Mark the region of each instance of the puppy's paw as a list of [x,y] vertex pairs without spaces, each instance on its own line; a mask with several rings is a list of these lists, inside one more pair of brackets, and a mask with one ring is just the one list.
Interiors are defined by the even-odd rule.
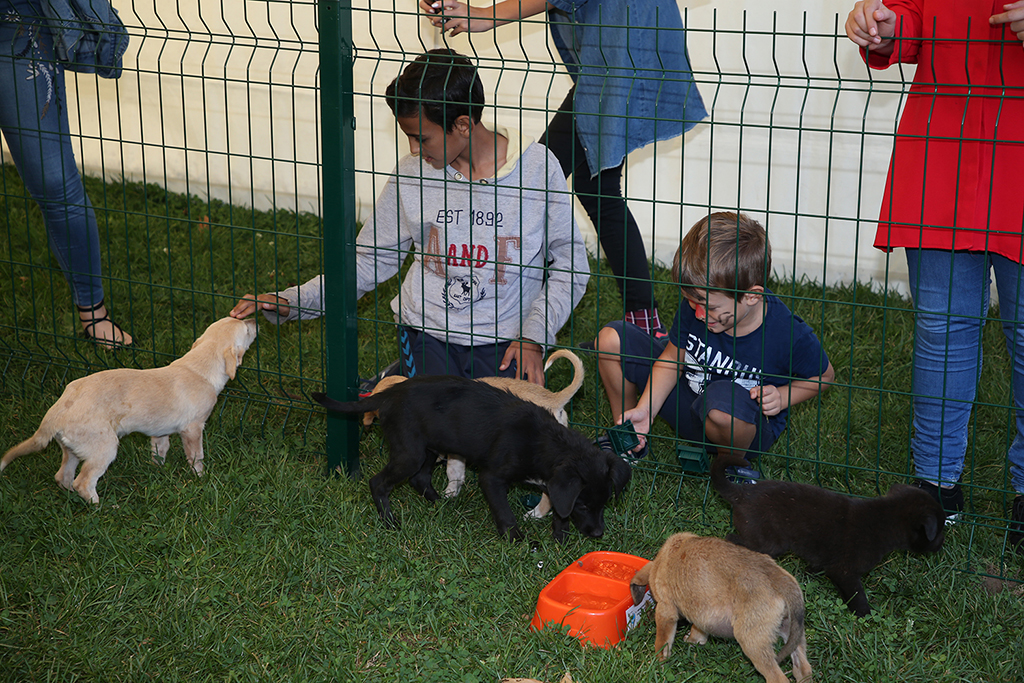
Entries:
[[463,485],[464,481],[452,480],[448,484],[442,495],[446,498],[454,498],[459,494]]
[[687,642],[698,645],[704,645],[708,640],[708,635],[692,625],[690,630],[683,640]]
[[529,520],[538,520],[543,519],[546,515],[548,511],[542,510],[540,504],[524,514],[524,519]]

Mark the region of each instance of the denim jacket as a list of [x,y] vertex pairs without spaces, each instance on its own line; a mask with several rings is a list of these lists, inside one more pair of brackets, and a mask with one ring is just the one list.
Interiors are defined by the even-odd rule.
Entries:
[[654,141],[671,139],[689,130],[708,115],[690,69],[682,21],[676,0],[548,0],[553,7],[547,15],[554,42],[575,84],[575,125],[587,153],[588,164],[592,175],[621,164],[627,154]]
[[128,46],[129,38],[127,31],[109,0],[43,0],[38,4],[53,35],[56,55],[68,70],[85,73],[95,73],[102,78],[119,78],[122,68],[122,57]]

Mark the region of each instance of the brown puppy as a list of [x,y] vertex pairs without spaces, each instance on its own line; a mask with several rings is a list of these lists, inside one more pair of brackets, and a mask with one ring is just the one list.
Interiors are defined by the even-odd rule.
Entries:
[[[545,373],[557,359],[564,358],[570,361],[574,368],[574,375],[571,383],[558,392],[553,392],[539,385],[522,380],[500,377],[484,377],[477,380],[508,391],[522,399],[536,404],[548,410],[564,426],[568,427],[568,417],[565,407],[582,385],[584,378],[584,367],[578,356],[569,350],[559,349],[550,354],[544,366]],[[457,455],[448,454],[447,458],[446,473],[449,481],[443,495],[449,498],[457,496],[465,480],[465,461]],[[526,514],[527,518],[540,519],[547,515],[551,508],[550,500],[547,494],[543,494],[538,505]],[[375,387],[371,395],[384,391],[394,385],[405,380],[403,376],[394,375],[382,379]],[[363,415],[363,427],[369,427],[377,416],[377,411],[369,411]]]
[[[655,618],[657,629],[655,647],[662,662],[670,656],[679,619],[685,619],[693,625],[684,641],[697,644],[706,644],[709,635],[736,639],[745,654],[769,683],[781,683],[789,680],[778,665],[787,657],[791,657],[794,675],[798,683],[811,681],[812,669],[807,659],[804,620],[805,611],[803,596],[796,579],[767,556],[730,543],[722,539],[698,536],[685,532],[672,535],[660,549],[655,559],[637,572],[630,583],[634,604],[640,604],[649,588],[656,603]],[[780,636],[785,643],[781,651],[775,655],[775,643]]]
[[[127,433],[140,432],[151,436],[153,460],[162,465],[169,447],[169,434],[180,433],[187,459],[197,474],[203,473],[202,432],[219,394],[229,380],[234,378],[238,365],[257,334],[257,326],[254,320],[240,320],[228,317],[214,322],[193,344],[189,352],[165,367],[144,370],[127,368],[102,371],[70,382],[61,396],[47,412],[36,432],[26,440],[9,450],[0,461],[0,472],[15,458],[42,450],[55,438],[63,450],[62,464],[55,477],[58,484],[94,504],[99,502],[95,484],[116,457],[119,438]],[[79,460],[82,464],[80,473],[74,477]]]
[[851,610],[860,617],[871,611],[862,583],[862,576],[876,566],[889,553],[896,550],[909,550],[920,553],[938,551],[943,544],[945,515],[941,506],[925,491],[906,484],[894,484],[885,495],[874,499],[857,499],[810,485],[786,481],[761,481],[755,484],[738,485],[728,479],[725,470],[730,465],[749,465],[739,456],[718,455],[712,467],[711,479],[716,489],[732,506],[735,533],[725,537],[730,541],[775,557],[790,552],[804,559],[813,571],[823,571],[834,584]]

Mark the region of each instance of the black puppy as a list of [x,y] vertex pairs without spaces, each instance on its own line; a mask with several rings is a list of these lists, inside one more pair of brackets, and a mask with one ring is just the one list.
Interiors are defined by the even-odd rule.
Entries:
[[437,453],[461,455],[478,473],[479,483],[500,534],[521,540],[522,534],[506,497],[510,483],[529,482],[545,487],[553,507],[553,537],[560,542],[571,520],[582,534],[597,538],[604,533],[603,509],[610,498],[623,490],[631,476],[631,467],[620,458],[595,446],[579,432],[562,426],[547,410],[485,383],[452,376],[415,377],[358,402],[341,403],[315,392],[313,398],[330,410],[349,414],[377,410],[381,429],[390,449],[389,463],[369,481],[372,496],[383,522],[397,528],[397,521],[390,510],[389,494],[396,485],[407,479],[414,489],[431,502],[439,497],[430,480]]
[[896,550],[909,550],[920,553],[938,551],[945,538],[945,514],[941,506],[924,490],[905,484],[894,484],[884,496],[871,499],[857,499],[807,484],[772,480],[743,485],[730,482],[725,470],[730,466],[750,466],[742,457],[719,454],[712,467],[711,477],[714,487],[732,506],[735,533],[727,536],[727,540],[774,557],[790,552],[804,559],[813,571],[822,571],[832,581],[851,610],[860,617],[871,611],[862,583],[862,576],[873,568],[889,553]]

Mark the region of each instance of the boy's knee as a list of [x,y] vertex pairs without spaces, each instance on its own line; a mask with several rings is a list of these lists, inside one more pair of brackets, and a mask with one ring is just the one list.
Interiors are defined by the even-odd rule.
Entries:
[[[597,351],[604,352],[610,354],[618,354],[621,349],[621,337],[618,329],[611,325],[606,325],[600,329],[597,338]],[[618,356],[609,356],[617,360]]]
[[743,420],[728,412],[718,409],[710,409],[707,414],[706,419],[706,423],[709,428],[713,427],[719,430],[743,430],[747,428],[757,428],[754,424]]

